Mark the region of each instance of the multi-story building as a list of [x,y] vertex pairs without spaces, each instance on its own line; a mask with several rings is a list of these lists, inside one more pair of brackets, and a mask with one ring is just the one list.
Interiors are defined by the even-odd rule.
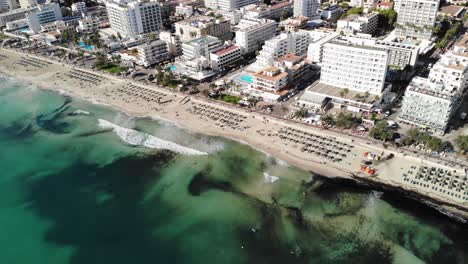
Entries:
[[217,10],[218,8],[218,0],[204,0],[204,6],[207,8],[209,8],[213,10]]
[[320,81],[321,83],[351,90],[361,93],[367,93],[380,96],[383,90],[387,71],[388,59],[388,50],[372,46],[360,45],[341,40],[339,41],[332,41],[324,45],[321,73]]
[[331,6],[322,10],[321,18],[325,19],[331,22],[335,22],[336,21],[340,18],[343,13],[343,9],[341,7],[337,5],[332,5],[334,6]]
[[337,32],[354,33],[358,33],[373,34],[377,28],[378,22],[378,13],[374,12],[366,14],[361,16],[356,14],[349,15],[346,17],[337,21],[337,29],[336,27]]
[[243,54],[247,54],[252,53],[259,49],[264,42],[274,36],[276,32],[276,26],[277,24],[274,20],[264,19],[244,18],[235,28],[235,40],[236,44],[242,49]]
[[4,12],[12,10],[18,8],[19,6],[18,2],[15,0],[0,0],[0,12]]
[[71,5],[72,12],[75,14],[81,15],[82,13],[86,13],[87,9],[85,2],[76,2]]
[[183,4],[185,3],[180,3],[175,9],[175,14],[176,16],[180,16],[186,18],[192,16],[193,12],[193,6],[187,5]]
[[58,3],[49,3],[45,4],[37,5],[37,10],[29,12],[26,15],[28,22],[29,27],[32,32],[37,33],[41,31],[41,26],[48,23],[57,21],[62,20],[62,15],[60,7]]
[[338,37],[340,35],[339,34],[332,30],[314,30],[309,32],[311,38],[307,53],[307,59],[311,62],[319,64],[321,64],[323,56],[323,46],[330,41]]
[[78,21],[78,25],[77,30],[81,32],[85,32],[88,33],[93,32],[101,28],[102,23],[101,22],[100,18],[95,16],[87,16],[82,18]]
[[207,16],[194,16],[181,21],[175,23],[175,34],[179,35],[182,41],[184,42],[199,38],[207,35],[212,36],[218,38],[222,40],[226,40],[230,39],[232,35],[230,22],[229,20],[219,19]]
[[433,31],[439,5],[439,0],[401,0],[399,4],[399,9],[395,33],[398,38],[408,38],[426,40],[431,38]]
[[64,21],[53,21],[55,22],[51,22],[43,24],[40,27],[40,32],[46,33],[48,32],[59,31],[63,31],[69,28]]
[[164,41],[165,41],[168,47],[168,49],[169,53],[173,56],[178,56],[182,54],[182,41],[181,41],[179,36],[173,33],[166,31],[162,31],[164,32],[160,32],[159,38]]
[[266,41],[262,48],[257,57],[256,64],[263,67],[273,66],[274,62],[279,58],[289,53],[293,53],[297,55],[304,55],[307,51],[311,38],[309,31],[302,30],[295,32],[283,33],[270,39]]
[[311,64],[302,56],[298,56],[293,53],[289,53],[279,58],[275,61],[274,66],[278,68],[283,72],[288,72],[288,83],[292,84],[296,84],[302,80],[308,73],[312,73],[311,68]]
[[399,117],[400,120],[413,125],[423,127],[438,133],[444,133],[447,129],[450,123],[451,119],[457,112],[459,108],[463,103],[468,89],[468,53],[467,51],[468,35],[466,35],[454,45],[454,49],[443,55],[430,71],[428,78],[415,77],[410,84],[405,93],[401,110]]
[[215,70],[222,70],[226,67],[232,65],[242,59],[241,52],[240,48],[237,46],[232,44],[215,51],[212,51],[210,55],[211,67]]
[[138,53],[138,58],[137,63],[146,67],[159,63],[166,60],[170,58],[170,54],[169,54],[166,42],[160,40],[156,40],[149,43],[147,43],[137,46],[136,49]]
[[302,16],[307,17],[312,19],[313,18],[317,17],[319,5],[319,1],[315,0],[295,0],[294,3],[294,17]]
[[403,69],[407,66],[415,67],[419,54],[419,46],[411,44],[396,42],[377,40],[375,43],[376,47],[385,48],[389,50],[389,60],[388,64],[391,69]]
[[203,36],[203,37],[191,40],[182,44],[183,58],[186,61],[190,61],[202,57],[209,59],[210,52],[215,50],[222,46],[222,41],[215,37],[209,36]]
[[269,6],[264,4],[256,5],[250,5],[243,7],[246,17],[257,18],[262,18],[278,20],[282,17],[285,18],[292,14],[293,6],[292,2],[288,1],[283,1],[281,2],[275,3]]
[[269,92],[276,92],[282,89],[287,85],[288,81],[288,72],[282,72],[279,68],[272,66],[265,68],[260,72],[253,75],[253,88]]
[[398,119],[401,121],[433,131],[442,134],[446,131],[451,118],[452,118],[462,101],[461,95],[455,93],[449,89],[449,91],[443,83],[432,82],[428,79],[419,77],[415,77],[408,86],[404,96],[401,110]]
[[133,1],[121,0],[112,1],[106,2],[106,7],[110,24],[112,29],[124,37],[134,37],[138,35],[157,32],[162,29],[162,22],[160,6],[156,0],[150,0],[146,1],[142,0]]
[[284,26],[284,30],[287,32],[293,32],[306,27],[309,20],[309,18],[302,16],[297,17],[289,18],[285,20],[280,22],[280,26]]
[[217,9],[224,11],[231,11],[239,9],[242,7],[252,4],[257,4],[260,2],[257,0],[217,0]]
[[43,4],[46,3],[46,0],[19,0],[19,4],[21,8],[28,8],[36,6],[39,4]]
[[28,27],[28,24],[27,19],[19,19],[21,20],[17,20],[10,22],[6,23],[6,30],[8,31],[12,31]]
[[3,13],[0,14],[0,26],[4,26],[9,22],[15,21],[18,20],[23,19],[25,18],[27,13],[37,10],[37,7],[32,7],[30,8],[24,8],[16,9]]

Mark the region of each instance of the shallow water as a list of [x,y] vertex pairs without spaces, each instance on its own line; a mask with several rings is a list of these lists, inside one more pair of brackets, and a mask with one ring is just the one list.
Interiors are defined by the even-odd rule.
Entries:
[[[395,194],[366,189],[321,178],[297,169],[244,145],[228,140],[191,133],[168,123],[145,119],[137,119],[101,106],[90,104],[3,78],[0,87],[0,216],[0,263],[291,263],[468,263],[467,226],[455,223],[424,206]],[[99,126],[99,119],[133,131],[125,136],[118,134],[119,129]],[[158,148],[165,145],[143,143],[155,139],[171,142],[171,151]],[[276,183],[265,183],[264,172],[280,178]]]

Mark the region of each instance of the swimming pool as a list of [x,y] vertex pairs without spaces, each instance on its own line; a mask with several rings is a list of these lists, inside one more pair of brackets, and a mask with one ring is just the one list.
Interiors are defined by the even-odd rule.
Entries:
[[170,72],[171,71],[175,71],[177,68],[177,67],[173,65],[169,67]]
[[253,83],[253,77],[249,75],[241,75],[239,79],[242,81],[249,83]]
[[94,49],[94,46],[90,45],[85,45],[85,43],[81,41],[78,43],[78,45],[86,50],[91,51]]

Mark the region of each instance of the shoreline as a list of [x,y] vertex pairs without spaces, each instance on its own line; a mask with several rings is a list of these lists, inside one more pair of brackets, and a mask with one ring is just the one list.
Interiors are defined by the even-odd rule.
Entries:
[[[426,200],[434,204],[433,208],[439,207],[453,215],[448,216],[462,223],[468,221],[468,202],[461,202],[448,196],[403,183],[403,174],[411,167],[431,166],[453,170],[454,168],[434,163],[425,157],[417,157],[365,143],[366,139],[359,140],[353,137],[341,135],[335,132],[290,122],[274,117],[212,101],[153,86],[143,84],[102,73],[76,67],[29,54],[27,55],[10,50],[1,49],[0,53],[8,57],[0,62],[0,71],[16,80],[23,81],[43,89],[62,93],[121,111],[138,118],[147,118],[170,123],[178,127],[206,135],[223,137],[245,144],[274,158],[322,177],[351,180],[359,184],[369,183],[380,188],[393,188],[411,198],[415,193],[418,201],[427,204]],[[295,129],[325,138],[334,144],[354,145],[342,162],[335,162],[302,152],[299,142],[287,142],[277,137],[285,127]],[[386,155],[393,154],[394,158],[381,162],[374,166],[379,174],[374,178],[358,172],[364,150]],[[242,120],[229,127],[206,117],[223,111]],[[102,77],[103,81],[95,85],[86,84],[85,80],[76,80],[68,75],[75,70]],[[20,67],[15,65],[20,59],[34,58],[48,63],[44,68]],[[208,116],[193,114],[193,108],[207,109]],[[124,93],[132,88],[136,91],[135,97]],[[158,102],[151,99],[153,95],[159,97]],[[169,102],[161,104],[161,98]],[[187,98],[187,103],[180,103]]]

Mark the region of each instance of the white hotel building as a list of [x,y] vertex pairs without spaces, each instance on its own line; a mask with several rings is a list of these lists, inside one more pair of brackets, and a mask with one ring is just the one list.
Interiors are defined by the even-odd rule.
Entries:
[[257,57],[256,64],[262,67],[273,66],[274,62],[279,58],[289,53],[293,53],[297,55],[302,55],[306,53],[311,39],[309,32],[310,31],[300,30],[296,32],[283,33],[270,39],[266,41]]
[[453,50],[443,55],[430,71],[428,78],[422,78],[418,77],[414,78],[408,87],[404,97],[399,119],[407,123],[432,130],[434,132],[442,134],[447,130],[451,118],[456,114],[466,95],[468,88],[468,53],[466,49],[468,41],[467,33],[463,38],[456,43]]
[[395,33],[397,37],[404,38],[411,38],[425,40],[431,39],[435,23],[439,6],[439,0],[400,0],[396,27]]
[[62,15],[60,7],[58,3],[48,3],[46,4],[42,4],[37,6],[37,10],[27,13],[26,16],[30,30],[35,33],[39,33],[41,30],[41,26],[49,23],[57,21],[62,20]]
[[240,47],[244,55],[245,54],[252,53],[259,49],[264,42],[269,39],[275,36],[277,23],[273,20],[265,19],[243,18],[240,22],[235,29],[235,39],[236,45]]
[[[239,9],[242,7],[252,4],[258,4],[259,2],[259,0],[216,0],[217,4],[217,9],[221,10],[222,11],[231,11]],[[212,5],[213,7],[213,4],[209,4]]]
[[162,20],[159,2],[154,0],[144,1],[135,1],[118,0],[114,1],[105,2],[110,24],[112,29],[124,37],[134,37],[141,34],[151,33],[160,31],[162,28]]
[[381,96],[384,86],[388,60],[388,50],[380,48],[369,46],[353,44],[339,41],[333,41],[324,45],[320,82],[324,84],[335,86],[341,88],[347,88],[352,91],[363,93],[367,92],[373,95]]
[[320,4],[318,0],[294,0],[294,8],[293,6],[294,17],[302,16],[307,17],[311,19],[317,17]]
[[136,49],[138,53],[138,59],[137,63],[146,67],[162,62],[170,58],[170,56],[166,42],[160,40],[156,40],[149,43],[147,43],[137,46]]

